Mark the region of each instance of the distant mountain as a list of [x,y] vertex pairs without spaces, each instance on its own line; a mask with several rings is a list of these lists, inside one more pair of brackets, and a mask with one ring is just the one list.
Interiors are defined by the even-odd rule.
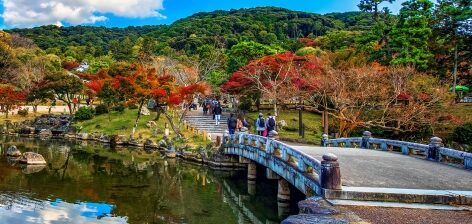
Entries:
[[251,40],[266,44],[283,44],[296,38],[303,37],[324,35],[328,30],[343,29],[366,29],[369,23],[368,18],[365,13],[358,12],[338,13],[333,13],[325,15],[290,10],[282,8],[268,7],[253,8],[225,11],[202,12],[179,20],[170,25],[147,26],[120,28],[113,28],[86,26],[58,27],[52,25],[26,29],[13,29],[7,31],[20,34],[33,40],[42,49],[56,48],[63,51],[69,46],[94,46],[96,55],[106,54],[109,49],[109,45],[112,40],[122,40],[128,36],[134,42],[138,37],[146,35],[154,37],[162,43],[175,49],[191,52],[203,44],[219,42],[228,48],[242,40]]

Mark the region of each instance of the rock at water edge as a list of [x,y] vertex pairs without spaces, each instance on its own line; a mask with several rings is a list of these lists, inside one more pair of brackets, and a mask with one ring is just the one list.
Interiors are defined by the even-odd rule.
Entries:
[[7,153],[7,156],[18,157],[22,155],[20,151],[18,150],[16,146],[13,145],[11,146],[7,149],[6,155]]
[[20,163],[22,163],[32,165],[37,165],[46,164],[46,162],[42,155],[38,154],[39,153],[29,152],[25,152],[22,157],[21,156]]

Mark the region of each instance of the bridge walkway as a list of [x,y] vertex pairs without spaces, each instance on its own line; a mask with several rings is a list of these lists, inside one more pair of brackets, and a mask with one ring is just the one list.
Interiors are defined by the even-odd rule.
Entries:
[[340,164],[343,189],[347,189],[351,187],[386,188],[417,189],[442,190],[467,191],[472,191],[472,171],[450,165],[404,155],[397,153],[355,148],[343,148],[291,145],[292,147],[312,156],[321,161],[321,156],[327,153],[332,153],[336,155]]

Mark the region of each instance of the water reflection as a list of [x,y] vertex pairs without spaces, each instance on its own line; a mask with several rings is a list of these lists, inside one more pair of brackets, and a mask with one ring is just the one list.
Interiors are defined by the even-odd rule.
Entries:
[[284,206],[283,217],[279,217],[279,211],[277,203],[277,182],[258,181],[248,186],[246,178],[246,171],[216,171],[200,166],[191,165],[176,159],[162,160],[160,154],[131,148],[120,148],[112,150],[98,143],[75,141],[7,138],[0,140],[1,149],[14,144],[23,152],[27,150],[37,152],[43,155],[47,162],[47,166],[37,167],[22,166],[0,155],[0,223],[127,223],[278,223],[288,215],[297,212],[296,201],[288,208]]

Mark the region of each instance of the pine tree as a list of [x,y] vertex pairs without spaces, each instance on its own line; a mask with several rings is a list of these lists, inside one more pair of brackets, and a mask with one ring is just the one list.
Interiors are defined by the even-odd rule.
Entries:
[[428,42],[432,34],[432,30],[430,27],[433,3],[428,0],[410,0],[403,3],[402,9],[400,10],[399,19],[397,23],[390,34],[392,42],[393,57],[392,64],[412,65],[419,69],[423,70],[427,68],[430,60],[433,56],[430,51],[428,46]]

